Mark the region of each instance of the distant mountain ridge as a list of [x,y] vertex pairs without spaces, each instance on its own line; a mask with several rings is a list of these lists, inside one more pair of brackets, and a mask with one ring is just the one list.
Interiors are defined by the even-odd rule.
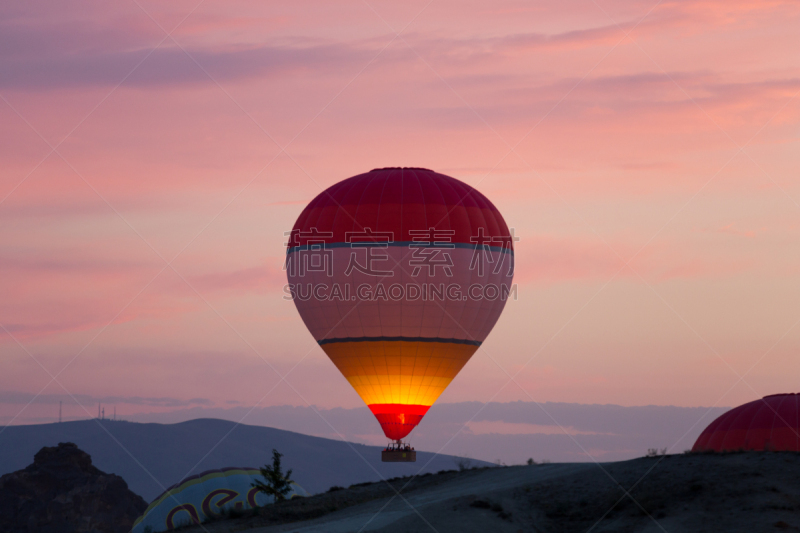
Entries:
[[[615,461],[641,457],[650,448],[667,448],[674,453],[690,449],[706,425],[730,408],[726,407],[632,406],[546,402],[515,401],[511,402],[467,402],[435,404],[410,436],[416,448],[481,459],[492,462],[500,460],[508,464],[524,464],[528,458],[558,462]],[[368,407],[326,409],[315,407],[279,405],[280,406],[222,408],[198,407],[167,412],[132,415],[132,419],[142,422],[173,423],[191,419],[208,417],[246,422],[255,425],[264,425],[321,437],[335,439],[340,435],[349,441],[380,445],[386,440]]]
[[[309,493],[322,492],[334,485],[343,486],[390,477],[417,473],[430,461],[422,473],[455,468],[458,458],[418,451],[416,464],[381,463],[379,447],[344,442],[261,426],[253,426],[216,419],[197,419],[174,424],[140,423],[105,420],[92,420],[8,427],[0,434],[0,475],[18,470],[30,464],[35,453],[45,446],[53,446],[60,442],[74,442],[91,456],[95,466],[101,470],[122,476],[132,491],[150,501],[170,486],[184,478],[207,470],[231,466],[262,466],[270,460],[273,447],[284,454],[284,464],[293,470],[293,478]],[[474,460],[473,464],[488,464]]]

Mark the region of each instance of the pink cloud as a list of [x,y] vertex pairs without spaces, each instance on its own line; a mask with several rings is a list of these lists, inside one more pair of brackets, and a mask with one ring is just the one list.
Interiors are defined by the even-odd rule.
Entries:
[[[193,277],[190,282],[200,290],[207,291],[224,291],[229,293],[246,292],[255,292],[259,293],[281,291],[283,286],[287,283],[285,271],[274,266],[263,265],[227,272],[218,272]],[[277,257],[272,263],[279,263]]]
[[515,281],[520,284],[547,285],[580,281],[605,282],[615,278],[639,281],[641,276],[649,283],[659,283],[671,280],[719,279],[757,268],[757,263],[751,259],[738,257],[724,259],[715,254],[698,254],[696,250],[682,249],[677,243],[661,242],[643,248],[623,242],[611,242],[607,244],[598,239],[594,240],[545,237],[536,237],[532,239],[525,239],[524,246],[517,247]]
[[723,233],[750,238],[756,238],[756,231],[752,230],[743,231],[736,229],[734,223],[731,223],[717,230],[718,232]]

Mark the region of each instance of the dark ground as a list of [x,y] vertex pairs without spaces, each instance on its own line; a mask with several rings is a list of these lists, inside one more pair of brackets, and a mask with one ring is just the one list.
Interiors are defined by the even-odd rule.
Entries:
[[[223,521],[203,526],[210,533],[240,531],[262,532],[293,531],[312,532],[382,531],[391,532],[436,531],[440,533],[453,531],[622,532],[760,532],[800,531],[800,453],[746,453],[673,455],[602,464],[554,464],[480,469],[423,476],[405,486],[409,479],[353,487],[262,509],[259,516]],[[403,497],[396,497],[394,488],[401,492]],[[195,525],[191,531],[203,531]]]

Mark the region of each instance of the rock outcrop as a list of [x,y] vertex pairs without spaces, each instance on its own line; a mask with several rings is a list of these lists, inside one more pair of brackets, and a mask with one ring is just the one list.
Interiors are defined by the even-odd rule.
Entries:
[[35,455],[33,464],[24,469],[0,477],[0,531],[7,533],[128,533],[134,521],[147,507],[146,502],[139,496],[129,490],[125,481],[117,475],[104,473],[92,465],[91,457],[72,443],[59,443],[57,447],[44,447]]

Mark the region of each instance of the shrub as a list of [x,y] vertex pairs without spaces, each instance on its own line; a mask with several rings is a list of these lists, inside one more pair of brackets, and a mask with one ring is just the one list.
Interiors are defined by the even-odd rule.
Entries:
[[658,449],[656,448],[649,448],[647,452],[646,457],[652,457],[665,456],[667,453],[667,448]]
[[472,465],[472,461],[468,458],[462,458],[464,457],[457,459],[456,464],[457,466],[459,471],[463,471],[471,469]]
[[282,472],[281,461],[282,454],[273,448],[273,460],[272,465],[266,465],[259,470],[265,481],[258,480],[250,485],[267,495],[273,496],[276,502],[284,501],[288,493],[292,490],[290,477],[293,471],[290,468],[285,474]]

